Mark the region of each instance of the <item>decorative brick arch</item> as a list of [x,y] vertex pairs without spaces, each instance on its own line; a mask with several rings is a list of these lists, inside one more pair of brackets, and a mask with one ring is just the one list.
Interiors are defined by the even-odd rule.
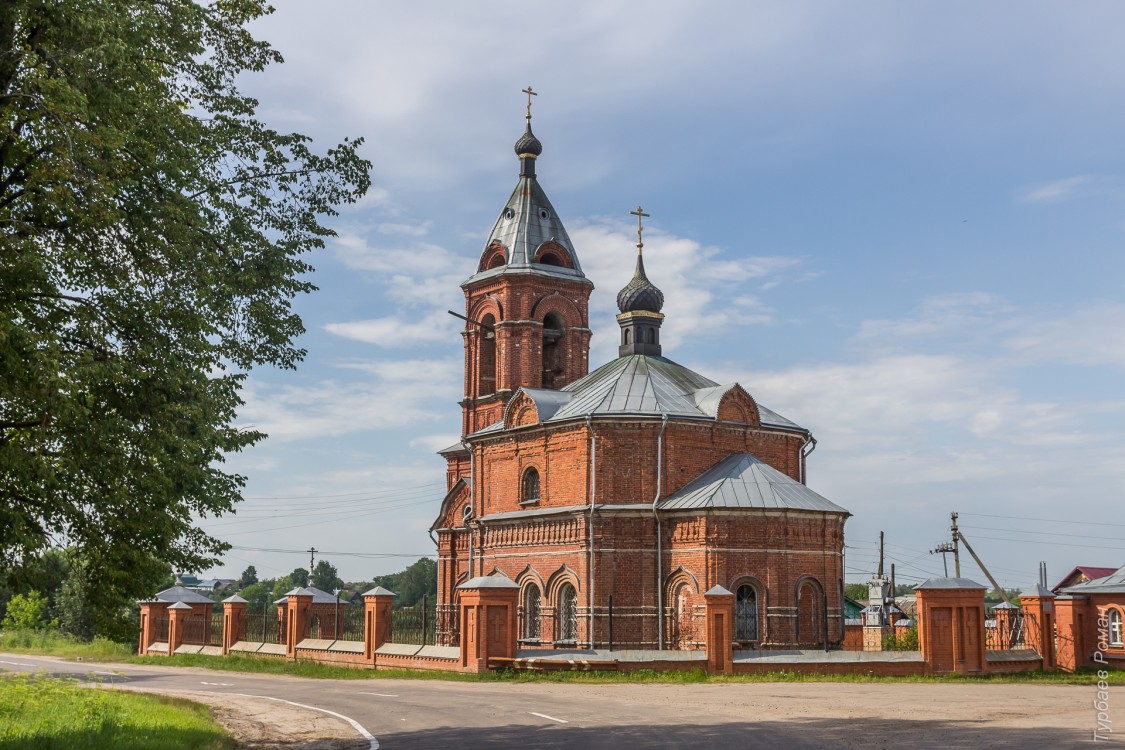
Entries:
[[555,602],[561,587],[564,583],[568,583],[572,584],[577,592],[581,592],[581,588],[579,576],[568,565],[564,564],[557,569],[552,573],[545,586],[545,593],[551,602]]
[[553,266],[569,268],[574,268],[573,260],[567,250],[560,244],[552,240],[548,240],[540,245],[536,250],[534,255],[533,262]]
[[[469,308],[468,317],[479,322],[486,315],[491,314],[497,322],[502,322],[504,319],[503,303],[493,295],[487,295],[480,298]],[[466,324],[470,328],[476,328],[471,324]]]
[[495,241],[486,246],[482,253],[477,272],[481,272],[500,267],[507,264],[509,255],[507,248],[501,242]]
[[531,316],[533,320],[542,321],[552,312],[559,315],[567,326],[586,326],[585,316],[576,304],[556,290],[536,300],[531,309]]
[[540,420],[535,402],[528,394],[521,389],[509,402],[504,409],[503,417],[505,429],[510,429],[514,427],[538,424]]
[[796,640],[799,645],[814,645],[826,648],[827,608],[827,601],[825,589],[822,583],[815,576],[802,576],[797,582],[794,591],[794,605],[797,613],[796,624]]
[[520,587],[518,610],[519,622],[519,636],[522,640],[535,642],[542,639],[542,612],[545,599],[545,586],[542,578],[536,570],[529,564],[516,578],[516,582]]
[[739,384],[735,384],[722,395],[716,413],[716,420],[756,425],[760,425],[760,414],[756,402]]
[[[766,587],[758,577],[751,575],[742,575],[734,578],[727,589],[735,594],[735,625],[734,629],[736,640],[753,641],[761,642],[767,640],[767,631],[768,619],[766,615],[768,608],[768,591]],[[748,619],[749,613],[740,610],[740,606],[746,606],[744,601],[739,595],[739,591],[744,585],[753,588],[756,600],[753,624]],[[739,639],[739,635],[749,635],[753,637]],[[756,634],[747,631],[756,630]]]
[[699,584],[697,577],[681,565],[665,578],[665,600],[668,611],[665,631],[670,647],[684,649],[693,648],[695,643],[701,639],[694,607],[701,601]]

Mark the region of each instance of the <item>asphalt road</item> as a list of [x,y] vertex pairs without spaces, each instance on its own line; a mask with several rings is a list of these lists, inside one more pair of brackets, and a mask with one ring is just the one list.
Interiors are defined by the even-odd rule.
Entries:
[[[1095,725],[1093,686],[930,683],[773,683],[664,685],[620,684],[601,685],[446,682],[422,680],[325,680],[184,668],[65,661],[49,657],[0,654],[0,669],[57,674],[163,692],[200,691],[272,697],[332,711],[356,721],[375,737],[381,750],[451,748],[589,748],[615,750],[638,748],[896,748],[1065,748],[1089,745]],[[1125,692],[1117,686],[1110,696],[1118,743],[1125,734]]]

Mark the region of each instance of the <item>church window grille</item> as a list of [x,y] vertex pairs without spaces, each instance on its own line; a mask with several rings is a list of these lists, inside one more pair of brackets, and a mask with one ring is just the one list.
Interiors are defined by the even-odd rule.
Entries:
[[557,619],[558,642],[577,642],[577,595],[574,586],[568,583],[560,588],[558,596]]
[[757,593],[753,586],[744,583],[736,590],[735,617],[735,641],[755,641],[759,639],[759,629]]
[[547,388],[557,388],[556,384],[564,375],[562,360],[562,348],[561,344],[564,332],[564,325],[558,314],[552,313],[546,316],[543,325],[542,363],[542,387]]
[[530,585],[525,589],[523,611],[524,620],[523,627],[523,639],[539,641],[540,635],[541,595],[538,586]]
[[537,469],[531,467],[526,470],[523,476],[521,492],[521,503],[537,503],[540,499],[541,490],[540,485],[540,477]]
[[1117,647],[1122,647],[1125,643],[1125,633],[1123,633],[1123,620],[1121,611],[1116,609],[1111,609],[1109,613],[1109,645]]
[[480,394],[485,395],[493,393],[497,390],[497,374],[496,335],[493,329],[496,324],[494,316],[488,314],[481,321],[482,325],[479,331],[479,364]]

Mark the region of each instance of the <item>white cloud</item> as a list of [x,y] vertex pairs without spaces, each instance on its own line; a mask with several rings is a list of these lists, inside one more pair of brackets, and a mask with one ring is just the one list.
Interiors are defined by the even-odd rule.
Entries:
[[459,344],[457,332],[461,326],[454,318],[443,311],[437,310],[418,317],[402,315],[395,315],[377,319],[327,324],[324,330],[335,335],[383,347],[409,347],[432,343],[444,342],[452,345]]
[[342,380],[326,379],[314,385],[279,386],[253,379],[249,380],[243,393],[246,402],[239,412],[238,427],[260,430],[268,434],[271,441],[311,440],[321,437],[408,427],[421,423],[439,421],[448,417],[450,404],[455,403],[461,389],[460,359],[404,360],[386,362],[357,362],[343,365],[344,369],[366,371],[372,378]]
[[[662,329],[661,340],[666,347],[674,348],[688,337],[718,337],[735,325],[768,324],[773,322],[772,310],[754,292],[763,291],[784,281],[785,273],[801,265],[798,259],[781,256],[728,257],[720,248],[704,246],[696,240],[672,235],[651,228],[646,229],[644,251],[646,275],[664,293],[666,321]],[[592,327],[609,335],[595,337],[591,362],[605,361],[616,354],[616,293],[631,279],[636,263],[635,229],[627,222],[602,219],[577,225],[570,233],[586,275],[595,281],[596,287],[591,299]]]
[[1102,180],[1094,175],[1079,175],[1028,186],[1022,189],[1019,194],[1021,201],[1029,203],[1056,203],[1070,199],[1087,190]]

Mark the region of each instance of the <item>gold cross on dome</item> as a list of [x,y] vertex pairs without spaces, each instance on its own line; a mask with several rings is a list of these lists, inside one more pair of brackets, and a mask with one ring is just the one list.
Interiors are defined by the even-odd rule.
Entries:
[[527,94],[528,99],[527,106],[527,111],[526,118],[530,123],[531,117],[531,105],[532,101],[531,97],[539,94],[533,90],[530,84],[527,88],[522,90],[523,93]]
[[630,211],[630,215],[636,215],[638,223],[637,236],[637,242],[638,254],[642,253],[643,245],[643,224],[642,222],[644,217],[650,217],[650,214],[644,212],[639,204],[636,210]]

